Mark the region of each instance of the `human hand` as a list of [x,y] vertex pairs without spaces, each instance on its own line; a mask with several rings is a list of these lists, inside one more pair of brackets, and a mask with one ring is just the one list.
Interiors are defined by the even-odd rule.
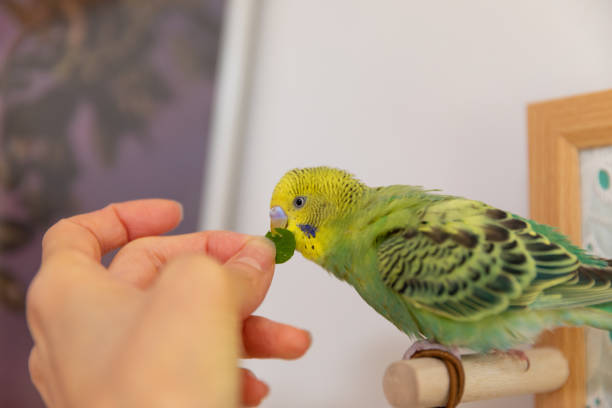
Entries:
[[[180,204],[165,200],[140,200],[111,205],[101,210],[62,220],[49,229],[43,240],[42,264],[28,291],[27,319],[35,344],[30,356],[29,366],[32,379],[45,402],[49,407],[166,406],[231,407],[239,404],[241,383],[242,404],[256,406],[268,392],[267,386],[248,372],[237,368],[239,356],[261,358],[272,357],[289,359],[301,356],[311,343],[307,332],[251,314],[263,299],[271,281],[274,267],[274,247],[262,238],[222,231],[160,237],[156,236],[175,227],[181,220]],[[122,246],[107,269],[100,264],[102,254]]]

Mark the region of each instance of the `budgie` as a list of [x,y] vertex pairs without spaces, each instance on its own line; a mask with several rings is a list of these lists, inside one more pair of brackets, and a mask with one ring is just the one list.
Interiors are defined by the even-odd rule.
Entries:
[[587,325],[612,331],[612,262],[594,256],[574,245],[564,236],[553,228],[474,200],[442,194],[416,186],[400,185],[370,188],[346,171],[325,167],[293,169],[284,175],[273,190],[270,208],[271,228],[288,228],[295,236],[297,250],[306,258],[315,262],[340,279],[352,285],[366,302],[403,332],[448,348],[464,347],[479,352],[494,350],[511,350],[521,344],[532,343],[542,330],[565,325]]

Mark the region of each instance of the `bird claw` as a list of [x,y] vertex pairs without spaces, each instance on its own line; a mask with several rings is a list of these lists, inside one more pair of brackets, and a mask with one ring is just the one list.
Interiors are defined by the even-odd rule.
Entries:
[[525,362],[526,366],[525,371],[528,371],[530,367],[530,361],[528,357],[524,351],[516,349],[510,349],[505,351],[497,349],[493,349],[492,351],[494,355],[495,354],[507,356],[518,359]]
[[413,343],[407,351],[403,355],[402,359],[407,360],[411,358],[416,353],[423,350],[440,350],[454,355],[457,359],[461,360],[458,348],[454,347],[450,348],[437,343],[432,342],[425,340],[421,340]]

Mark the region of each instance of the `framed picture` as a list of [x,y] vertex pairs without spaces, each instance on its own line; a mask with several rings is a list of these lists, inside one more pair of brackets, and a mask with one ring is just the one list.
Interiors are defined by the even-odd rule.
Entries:
[[[537,221],[556,226],[575,243],[581,245],[594,254],[606,258],[612,258],[612,91],[601,92],[533,104],[528,107],[530,195],[530,216]],[[554,392],[536,395],[536,408],[553,407],[563,408],[586,407],[592,408],[612,406],[612,339],[608,332],[589,328],[563,328],[542,334],[539,344],[559,348],[568,360],[570,368],[570,377],[564,387]]]

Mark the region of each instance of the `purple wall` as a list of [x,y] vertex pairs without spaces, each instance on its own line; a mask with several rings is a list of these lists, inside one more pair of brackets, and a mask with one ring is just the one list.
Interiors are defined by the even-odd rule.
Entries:
[[[176,232],[189,232],[197,228],[204,160],[207,151],[208,131],[223,5],[221,1],[169,1],[135,11],[120,1],[110,1],[101,6],[83,6],[86,11],[84,39],[78,49],[66,47],[65,39],[74,27],[56,10],[51,10],[52,18],[38,31],[25,31],[16,17],[0,6],[0,225],[0,269],[6,275],[0,282],[0,407],[35,407],[43,406],[27,374],[27,358],[32,344],[22,309],[8,307],[1,300],[11,290],[25,287],[38,268],[40,260],[40,239],[46,227],[62,216],[97,209],[111,202],[148,197],[174,198],[184,204],[186,219]],[[26,33],[22,41],[16,43],[19,33]]]

